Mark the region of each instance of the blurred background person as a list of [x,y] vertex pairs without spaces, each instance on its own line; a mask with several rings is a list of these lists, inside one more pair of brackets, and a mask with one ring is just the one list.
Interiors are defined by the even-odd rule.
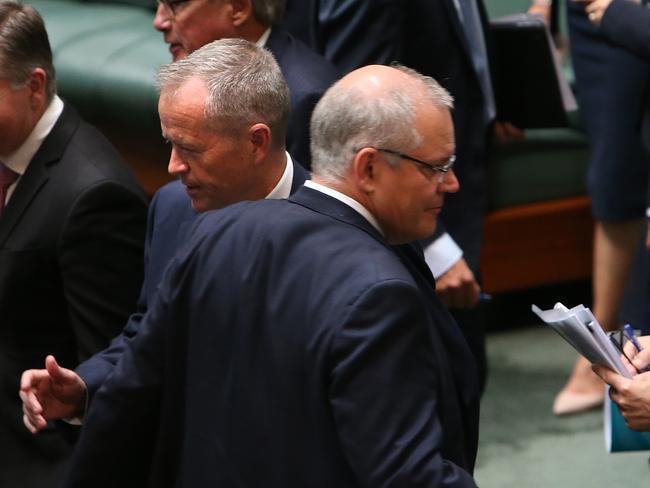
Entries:
[[306,168],[310,168],[309,137],[309,121],[314,107],[326,89],[338,78],[339,74],[332,64],[316,53],[307,45],[278,26],[285,12],[285,0],[250,0],[188,1],[160,0],[153,23],[154,27],[163,34],[174,61],[181,59],[193,51],[212,41],[223,38],[241,38],[267,48],[273,53],[290,88],[292,113],[287,131],[287,147],[290,154]]
[[17,394],[21,371],[41,365],[46,354],[55,353],[62,365],[71,368],[103,348],[119,331],[135,304],[142,279],[142,261],[146,211],[146,199],[135,179],[112,146],[97,130],[82,120],[72,107],[56,95],[56,83],[49,40],[41,17],[33,8],[10,0],[1,0],[0,5],[0,392],[0,486],[33,488],[55,486],[73,446],[76,432],[68,431],[64,425],[47,424],[41,436],[33,436],[24,428],[20,401]]
[[[642,237],[646,202],[649,157],[641,141],[639,126],[643,113],[643,105],[638,102],[644,97],[650,78],[650,67],[635,55],[608,41],[599,29],[590,22],[583,2],[566,1],[572,63],[575,73],[581,118],[590,144],[591,158],[587,179],[589,193],[592,199],[592,212],[596,221],[593,246],[593,313],[605,330],[613,330],[619,325],[621,314],[626,321],[632,321],[637,326],[645,319],[639,312],[643,287],[628,286],[628,307],[622,311],[631,268]],[[604,391],[602,382],[592,371],[588,361],[581,357],[576,362],[569,379],[554,401],[553,412],[559,415],[575,413],[602,405]],[[549,19],[550,1],[536,0],[530,10]],[[642,257],[638,266],[646,266]]]

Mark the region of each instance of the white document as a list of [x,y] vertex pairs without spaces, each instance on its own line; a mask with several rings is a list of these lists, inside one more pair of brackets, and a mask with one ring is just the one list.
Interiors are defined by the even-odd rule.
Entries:
[[568,309],[558,302],[553,309],[543,311],[534,304],[532,308],[533,312],[539,316],[544,322],[550,326],[584,357],[592,363],[601,365],[611,369],[624,377],[631,378],[631,375],[621,360],[620,353],[606,334],[589,309],[581,305]]

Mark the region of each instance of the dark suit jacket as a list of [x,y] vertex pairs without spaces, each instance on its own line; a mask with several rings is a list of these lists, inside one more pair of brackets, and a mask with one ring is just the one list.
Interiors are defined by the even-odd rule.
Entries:
[[392,250],[368,222],[349,207],[319,192],[304,187],[287,201],[246,202],[200,216],[188,245],[176,256],[166,272],[156,302],[144,318],[137,338],[129,343],[112,376],[100,388],[91,407],[65,487],[146,486],[169,487],[227,486],[232,487],[323,487],[390,486],[475,487],[471,475],[476,451],[478,396],[470,354],[452,319],[435,297],[430,274],[418,253],[408,246]]
[[[193,223],[198,214],[192,207],[184,186],[177,180],[162,187],[155,195],[149,208],[145,249],[145,275],[136,312],[131,315],[121,334],[114,339],[109,347],[82,363],[76,370],[86,383],[90,401],[97,390],[109,375],[125,349],[125,344],[138,333],[140,323],[150,304],[152,304],[165,269],[173,257],[186,241]],[[309,177],[308,173],[301,165],[293,162],[294,173],[291,192],[295,192]]]
[[[447,197],[436,234],[448,231],[465,252],[465,258],[474,272],[478,272],[482,226],[486,194],[486,170],[485,165],[488,128],[484,119],[484,100],[478,78],[471,59],[471,54],[453,0],[302,0],[288,2],[289,20],[298,17],[297,11],[301,11],[303,19],[308,19],[312,26],[313,47],[345,73],[367,64],[386,64],[396,61],[432,77],[442,84],[455,97],[455,108],[452,113],[455,129],[457,157],[454,169],[462,186],[458,193]],[[478,5],[483,22],[484,31],[488,33],[488,24],[483,2],[479,0]],[[485,38],[489,51],[490,45],[489,38]]]
[[117,334],[135,304],[142,277],[142,256],[146,211],[146,199],[135,179],[107,140],[86,122],[67,104],[59,119],[33,159],[19,182],[0,222],[0,453],[0,486],[15,487],[52,486],[72,447],[63,432],[53,427],[34,437],[22,424],[22,406],[18,394],[20,374],[26,369],[43,367],[45,355],[54,354],[62,366],[71,368],[106,346],[111,338]]
[[287,129],[287,149],[305,168],[310,169],[311,157],[309,143],[309,127],[311,114],[316,104],[323,94],[339,77],[337,69],[329,62],[300,40],[279,28],[273,28],[267,41],[266,46],[275,57],[290,89],[292,114]]

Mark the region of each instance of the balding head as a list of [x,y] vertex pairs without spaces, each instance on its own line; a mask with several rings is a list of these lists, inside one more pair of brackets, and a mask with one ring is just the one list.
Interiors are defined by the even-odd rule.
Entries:
[[372,65],[355,70],[341,79],[328,90],[317,105],[312,116],[311,133],[312,167],[314,174],[328,180],[338,180],[343,177],[357,149],[368,146],[375,147],[388,147],[401,152],[407,152],[421,144],[422,136],[416,131],[414,122],[419,109],[425,106],[447,111],[453,107],[453,97],[433,79],[401,66],[392,67],[377,65]]

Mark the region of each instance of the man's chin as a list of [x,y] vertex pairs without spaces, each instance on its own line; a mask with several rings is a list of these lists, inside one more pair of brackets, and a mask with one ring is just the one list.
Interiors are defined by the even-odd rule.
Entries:
[[169,49],[170,53],[171,53],[173,62],[179,61],[180,60],[186,57],[188,53],[186,51],[182,46],[178,45],[171,45]]

